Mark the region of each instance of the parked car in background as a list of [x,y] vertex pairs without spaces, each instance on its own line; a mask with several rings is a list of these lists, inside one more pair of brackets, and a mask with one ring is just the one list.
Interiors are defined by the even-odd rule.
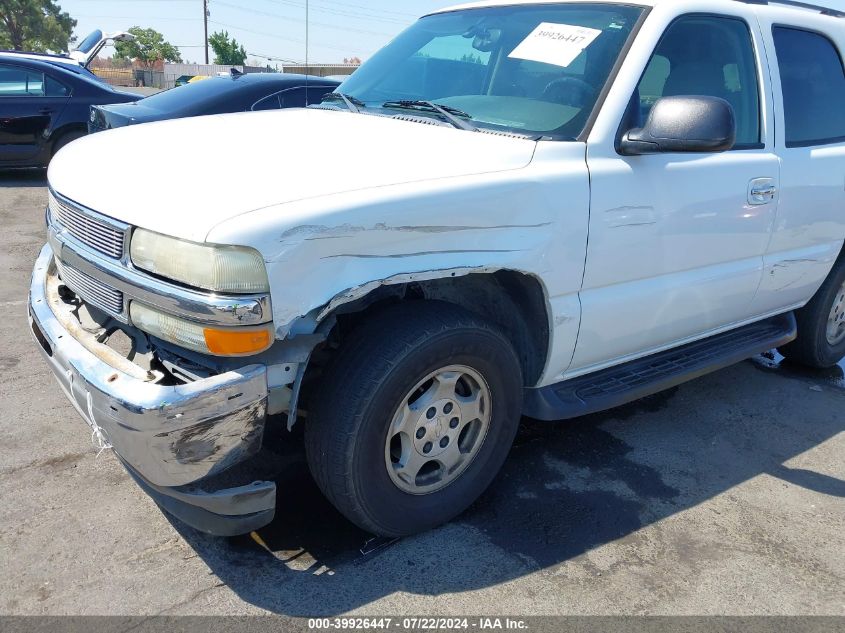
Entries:
[[46,166],[61,147],[87,133],[87,123],[91,105],[96,104],[137,101],[141,95],[120,92],[98,79],[86,69],[76,63],[56,62],[49,56],[40,57],[17,54],[0,53],[0,167],[33,167]]
[[175,86],[178,87],[204,80],[210,78],[210,76],[196,75],[183,75],[175,80]]
[[100,30],[95,30],[83,39],[81,43],[73,50],[66,54],[50,54],[15,51],[0,51],[1,55],[17,58],[37,60],[86,68],[104,47],[115,42],[122,42],[135,40],[135,36],[127,32],[120,32],[105,34]]
[[94,132],[141,123],[178,118],[256,110],[267,110],[300,107],[320,102],[324,96],[337,88],[339,82],[323,78],[292,74],[270,73],[236,74],[220,76],[189,83],[149,97],[139,102],[95,106],[90,109],[89,131]]

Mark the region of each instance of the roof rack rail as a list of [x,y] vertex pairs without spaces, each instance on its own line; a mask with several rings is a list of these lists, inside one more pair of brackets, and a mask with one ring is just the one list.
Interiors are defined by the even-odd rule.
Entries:
[[830,7],[794,0],[736,0],[747,4],[768,5],[781,5],[815,11],[817,11],[823,15],[840,18],[845,18],[845,11],[841,11]]

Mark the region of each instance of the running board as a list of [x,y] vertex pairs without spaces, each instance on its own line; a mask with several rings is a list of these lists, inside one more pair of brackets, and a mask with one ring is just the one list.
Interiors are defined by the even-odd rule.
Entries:
[[797,326],[794,314],[790,312],[679,347],[597,372],[536,389],[525,389],[523,414],[536,419],[549,421],[569,419],[613,408],[672,387],[739,362],[758,354],[783,345],[795,339],[797,335]]

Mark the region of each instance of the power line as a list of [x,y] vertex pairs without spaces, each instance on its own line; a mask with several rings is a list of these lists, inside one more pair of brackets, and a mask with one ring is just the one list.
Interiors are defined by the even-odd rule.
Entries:
[[[215,4],[221,6],[245,12],[274,18],[290,22],[305,23],[302,19],[259,10],[240,6],[226,2],[216,0]],[[310,20],[310,24],[326,28],[377,36],[392,37],[392,33],[382,32],[353,28],[343,25],[336,25]]]
[[[337,0],[319,0],[323,3],[333,5],[337,5],[338,9],[333,9],[329,7],[318,8],[318,6],[312,6],[311,8],[317,10],[335,10],[348,11],[361,10],[370,14],[381,15],[392,15],[404,18],[415,19],[420,16],[416,14],[388,9],[381,9],[375,10],[371,7],[364,5],[344,2]],[[107,2],[111,4],[121,4],[122,2],[134,4],[147,3],[165,3],[180,2],[187,3],[194,2],[194,0],[75,0],[78,2]],[[304,2],[298,2],[290,1],[283,3],[302,9],[306,8]]]
[[[140,19],[148,20],[152,18],[144,16],[134,16],[112,15],[96,15],[74,14],[74,18],[99,19],[112,19],[135,20],[142,20]],[[180,17],[171,17],[161,18],[155,17],[154,20],[161,21],[183,21],[196,22],[196,18]]]
[[[312,9],[322,13],[344,17],[348,17],[361,20],[382,22],[391,24],[404,25],[408,24],[409,20],[403,20],[396,17],[385,16],[378,13],[365,13],[317,6]],[[304,9],[304,5],[298,2],[291,0],[267,0],[265,1],[280,5],[295,7],[300,9]]]
[[270,56],[254,52],[249,52],[248,55],[254,57],[265,59],[269,61],[274,61],[293,64],[301,65],[303,61],[299,60],[295,60],[274,56]]
[[[373,11],[372,7],[370,7],[333,0],[321,0],[328,4],[334,4],[354,8],[363,9],[369,11]],[[420,15],[386,9],[379,9],[379,13],[393,14],[398,16],[405,17],[412,19],[417,19]]]
[[[301,39],[282,36],[276,33],[272,33],[264,31],[260,31],[217,21],[209,19],[209,23],[229,29],[260,35],[276,39],[305,45],[305,41]],[[349,53],[351,47],[342,48],[326,45],[321,45],[321,48]],[[374,51],[359,51],[363,54],[370,54]]]

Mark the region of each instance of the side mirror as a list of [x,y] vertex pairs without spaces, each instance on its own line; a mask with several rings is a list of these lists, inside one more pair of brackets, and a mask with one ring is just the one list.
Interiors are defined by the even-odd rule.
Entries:
[[663,97],[654,104],[644,127],[631,130],[623,135],[619,143],[620,154],[631,156],[662,153],[698,153],[721,152],[729,150],[734,146],[736,138],[736,123],[732,106],[721,98],[702,96]]

